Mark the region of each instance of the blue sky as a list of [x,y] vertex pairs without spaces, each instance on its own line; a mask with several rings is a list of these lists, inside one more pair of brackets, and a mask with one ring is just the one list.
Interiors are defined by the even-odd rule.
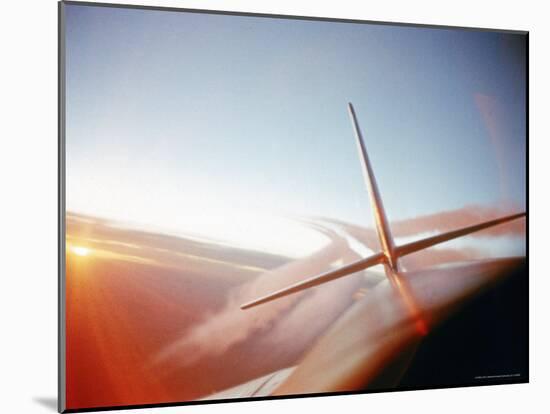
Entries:
[[[523,40],[517,35],[469,31],[151,11],[70,5],[66,7],[67,47],[67,210],[185,232],[186,228],[197,233],[210,222],[252,218],[256,212],[325,216],[370,227],[372,221],[346,105],[349,100],[354,103],[390,220],[401,219],[472,205],[525,207],[525,53]],[[235,231],[251,231],[252,224],[243,229],[241,222]]]

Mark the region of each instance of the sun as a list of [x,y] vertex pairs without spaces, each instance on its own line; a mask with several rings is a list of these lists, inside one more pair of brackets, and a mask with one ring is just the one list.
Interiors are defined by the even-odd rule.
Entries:
[[86,256],[90,253],[90,249],[86,247],[80,246],[71,246],[71,251],[75,254],[82,257]]

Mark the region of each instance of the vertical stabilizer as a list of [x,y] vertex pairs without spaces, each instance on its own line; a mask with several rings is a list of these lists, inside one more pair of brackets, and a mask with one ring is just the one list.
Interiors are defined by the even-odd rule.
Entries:
[[391,269],[397,271],[397,257],[395,253],[395,248],[388,221],[374,174],[368,155],[361,131],[358,123],[352,103],[348,103],[348,108],[354,129],[358,151],[361,163],[363,174],[369,193],[377,231],[382,250],[387,259]]

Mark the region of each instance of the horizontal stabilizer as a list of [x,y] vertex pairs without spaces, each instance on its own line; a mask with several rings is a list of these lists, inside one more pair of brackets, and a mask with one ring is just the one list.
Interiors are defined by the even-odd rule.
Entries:
[[[387,256],[381,252],[376,254],[342,267],[338,269],[315,276],[252,301],[241,305],[241,309],[247,309],[285,296],[305,290],[368,268],[380,264],[387,263]],[[395,247],[395,252],[397,257],[401,257],[472,233],[517,219],[526,216],[525,212],[516,214],[492,220],[452,231],[413,242],[400,246]]]
[[246,309],[304,290],[339,278],[368,268],[380,264],[384,262],[385,258],[384,254],[379,253],[369,257],[355,262],[332,271],[321,274],[297,283],[268,295],[262,297],[250,302],[241,305],[241,309]]
[[451,240],[488,228],[514,220],[526,216],[525,212],[522,213],[514,214],[474,225],[455,230],[416,241],[395,247],[395,251],[398,257],[401,257]]

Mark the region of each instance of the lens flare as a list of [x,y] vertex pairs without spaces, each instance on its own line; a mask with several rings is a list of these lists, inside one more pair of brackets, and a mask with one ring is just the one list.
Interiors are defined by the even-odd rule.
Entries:
[[86,256],[90,253],[90,249],[86,247],[80,246],[71,246],[71,251],[75,254],[82,257]]

